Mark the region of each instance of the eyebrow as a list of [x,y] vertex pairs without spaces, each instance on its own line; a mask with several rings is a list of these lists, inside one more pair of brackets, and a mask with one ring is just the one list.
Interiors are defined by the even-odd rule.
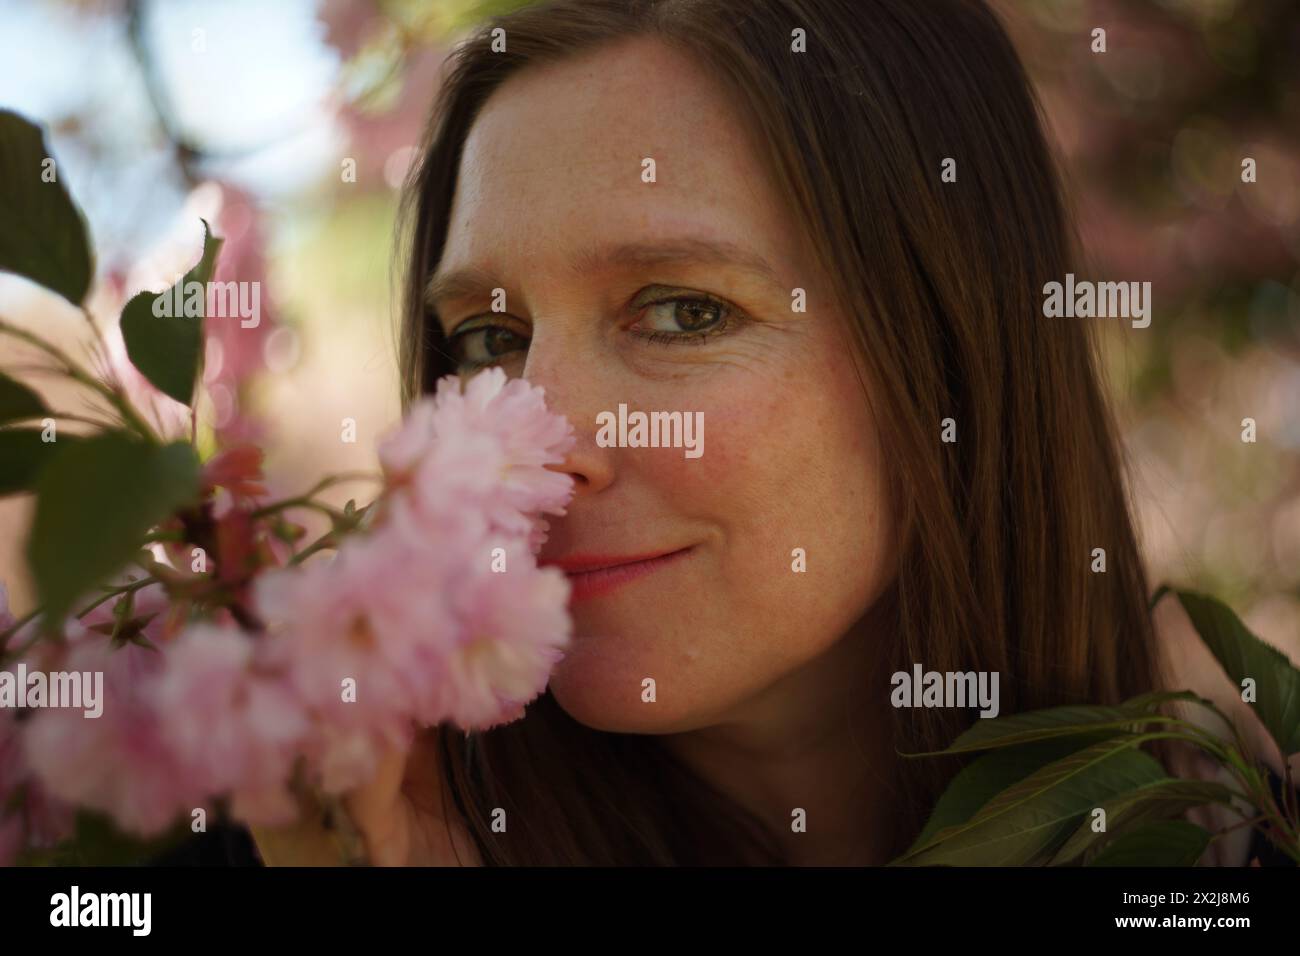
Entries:
[[[693,238],[682,238],[651,242],[635,242],[605,245],[586,250],[576,258],[570,268],[572,275],[584,275],[607,267],[644,268],[686,264],[700,264],[734,268],[765,282],[781,285],[775,270],[765,259],[750,250],[731,242]],[[424,297],[427,306],[436,312],[439,302],[489,295],[493,289],[504,286],[489,269],[469,267],[445,272],[436,272],[426,285]]]

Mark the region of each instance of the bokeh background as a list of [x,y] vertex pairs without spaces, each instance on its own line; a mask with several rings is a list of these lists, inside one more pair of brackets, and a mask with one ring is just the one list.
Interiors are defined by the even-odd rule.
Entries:
[[[163,289],[198,258],[204,217],[227,239],[223,260],[228,276],[262,282],[264,372],[251,397],[265,421],[271,491],[303,489],[324,471],[372,468],[374,440],[398,418],[392,257],[398,189],[410,162],[448,50],[479,20],[528,0],[0,0],[0,105],[44,124],[64,182],[86,214],[98,254],[98,285],[89,310],[98,322],[111,325],[125,300],[140,288]],[[1209,590],[1233,605],[1257,634],[1300,658],[1300,3],[1278,0],[1006,0],[997,4],[1037,86],[1066,179],[1092,276],[1153,282],[1154,319],[1147,330],[1104,322],[1109,386],[1123,425],[1137,513],[1152,578]],[[87,337],[82,315],[19,279],[0,275],[0,312],[71,342]],[[14,611],[27,611],[33,596],[20,559],[29,515],[26,501],[0,501],[0,580],[8,581]],[[1179,656],[1187,678],[1210,665],[1189,642]],[[340,420],[357,421],[356,444],[340,441]],[[1241,182],[1241,161],[1256,159],[1258,182]],[[1091,30],[1107,30],[1107,52],[1093,54]],[[1257,442],[1242,442],[1242,419],[1257,421]],[[21,369],[23,358],[5,344],[0,362]],[[203,414],[218,418],[228,412],[218,394]]]

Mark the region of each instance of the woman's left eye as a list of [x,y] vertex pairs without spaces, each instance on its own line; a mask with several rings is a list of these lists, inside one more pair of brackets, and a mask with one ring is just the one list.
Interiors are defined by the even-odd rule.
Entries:
[[650,301],[641,307],[642,319],[629,330],[656,343],[701,342],[706,338],[719,334],[729,327],[737,316],[736,310],[724,303],[711,297],[701,295],[679,296]]

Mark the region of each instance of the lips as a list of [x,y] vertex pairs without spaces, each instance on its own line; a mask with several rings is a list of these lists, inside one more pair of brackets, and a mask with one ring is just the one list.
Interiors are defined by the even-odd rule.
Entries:
[[571,585],[570,603],[605,594],[631,581],[651,573],[686,556],[692,548],[688,547],[672,551],[635,555],[572,555],[562,558],[540,561],[541,566],[552,566],[564,571]]

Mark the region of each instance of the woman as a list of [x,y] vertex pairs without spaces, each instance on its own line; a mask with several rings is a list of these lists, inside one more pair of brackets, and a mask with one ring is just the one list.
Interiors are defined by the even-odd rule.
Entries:
[[[972,707],[894,707],[896,672],[976,673],[994,689],[1000,714],[1069,703],[1112,703],[1161,685],[1147,591],[1126,499],[1115,433],[1098,382],[1088,319],[1045,318],[1042,288],[1072,271],[1072,232],[1028,81],[1000,23],[979,0],[561,0],[497,19],[457,50],[409,184],[410,233],[402,347],[408,401],[445,375],[496,366],[545,387],[549,404],[573,421],[579,442],[564,464],[577,492],[540,556],[571,572],[575,643],[523,720],[485,733],[432,730],[346,804],[376,863],[881,864],[912,842],[958,763],[896,755],[943,748],[979,715]],[[598,415],[620,409],[703,414],[702,454],[598,442]]]

